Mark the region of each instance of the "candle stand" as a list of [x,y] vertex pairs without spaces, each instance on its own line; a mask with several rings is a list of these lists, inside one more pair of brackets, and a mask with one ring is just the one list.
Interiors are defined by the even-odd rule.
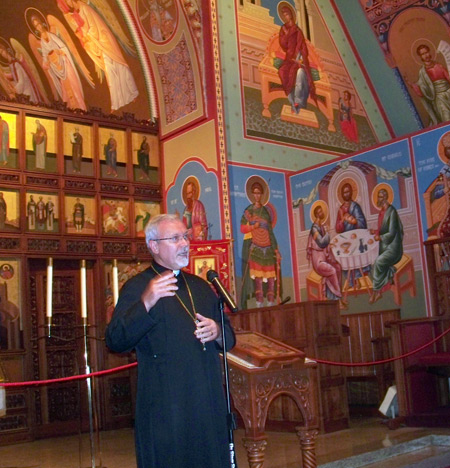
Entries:
[[[91,461],[89,468],[107,468],[102,465],[101,457],[101,452],[99,432],[94,404],[94,391],[93,378],[90,376],[86,378],[88,411],[89,423],[89,437]],[[46,318],[46,324],[39,327],[46,329],[46,334],[37,339],[51,338],[66,342],[79,340],[81,337],[83,340],[83,352],[85,375],[91,375],[90,355],[89,346],[89,340],[93,340],[102,341],[102,339],[89,334],[89,329],[95,326],[89,325],[87,317],[82,317],[82,324],[74,327],[81,328],[82,334],[69,339],[53,334],[53,329],[59,327],[52,324],[52,316]],[[80,444],[80,461],[81,459],[81,442]],[[95,458],[98,451],[99,457]],[[80,412],[81,410],[81,401],[80,403]]]
[[[72,337],[68,339],[61,336],[55,336],[51,330],[56,326],[52,324],[53,267],[53,258],[48,258],[47,263],[46,314],[45,312],[46,321],[44,327],[46,331],[45,335],[38,338],[53,338],[62,341],[75,341],[81,338],[83,339],[83,354],[86,379],[89,422],[91,464],[90,468],[103,468],[100,456],[99,465],[96,464],[96,447],[94,433],[97,433],[97,445],[98,453],[101,454],[99,432],[94,404],[93,393],[93,379],[90,375],[91,371],[89,344],[89,340],[103,340],[95,336],[89,335],[89,328],[94,327],[88,323],[87,298],[87,286],[86,263],[85,259],[80,260],[80,288],[81,324],[74,327],[82,329],[82,335]],[[117,260],[113,258],[112,265],[113,300],[115,305],[118,298],[118,267]],[[81,442],[80,444],[80,461],[81,459]],[[81,401],[80,403],[80,412],[81,410]]]

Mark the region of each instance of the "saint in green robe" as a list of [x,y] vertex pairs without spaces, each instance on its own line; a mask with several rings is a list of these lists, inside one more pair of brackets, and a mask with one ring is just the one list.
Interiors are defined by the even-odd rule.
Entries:
[[379,219],[379,225],[378,234],[380,238],[379,245],[379,254],[372,267],[373,290],[377,291],[381,290],[384,286],[391,284],[396,270],[394,265],[401,260],[403,253],[403,247],[402,243],[403,237],[403,226],[396,209],[391,205],[384,211],[380,212]]

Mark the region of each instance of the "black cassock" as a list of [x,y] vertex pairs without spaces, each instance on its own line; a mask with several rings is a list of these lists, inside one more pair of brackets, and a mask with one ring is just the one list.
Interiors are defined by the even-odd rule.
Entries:
[[[226,417],[227,410],[222,375],[222,367],[219,353],[221,349],[215,341],[206,343],[206,351],[194,335],[195,324],[176,296],[162,298],[148,313],[140,299],[142,293],[149,282],[156,274],[151,267],[124,283],[118,302],[106,331],[106,344],[112,351],[123,352],[135,349],[138,362],[138,383],[135,422],[136,455],[138,468],[230,468],[229,444]],[[178,277],[178,296],[192,313],[192,307],[185,280],[189,286],[197,312],[220,323],[220,316],[217,297],[207,282],[196,276],[182,272]],[[225,329],[228,350],[235,344],[235,336],[226,316]],[[154,268],[161,273],[166,269],[153,262]]]

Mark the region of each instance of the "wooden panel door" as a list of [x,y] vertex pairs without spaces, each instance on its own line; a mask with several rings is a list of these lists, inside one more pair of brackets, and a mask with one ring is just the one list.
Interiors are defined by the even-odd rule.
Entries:
[[[32,360],[31,369],[33,380],[59,379],[85,373],[84,341],[80,307],[80,274],[78,260],[55,260],[53,269],[52,320],[51,337],[46,336],[48,329],[44,327],[45,321],[46,287],[47,280],[45,262],[41,259],[29,259],[29,292],[31,319],[31,331],[32,339],[30,344]],[[87,387],[84,379],[46,385],[33,388],[32,396],[36,438],[72,433],[87,429],[89,425],[87,399]],[[94,291],[92,270],[87,276],[87,291]],[[93,304],[89,307],[89,294],[88,296],[88,309],[93,310]]]

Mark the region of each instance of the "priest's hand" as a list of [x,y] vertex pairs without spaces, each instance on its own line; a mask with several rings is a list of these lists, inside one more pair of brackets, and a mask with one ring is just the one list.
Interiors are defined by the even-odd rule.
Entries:
[[204,343],[216,340],[221,344],[222,336],[221,330],[219,324],[213,320],[202,315],[197,312],[197,318],[198,322],[196,331],[194,332],[197,339]]
[[177,282],[177,278],[171,270],[168,270],[158,276],[155,276],[148,284],[141,296],[141,300],[144,304],[148,312],[162,297],[174,296],[178,289]]

